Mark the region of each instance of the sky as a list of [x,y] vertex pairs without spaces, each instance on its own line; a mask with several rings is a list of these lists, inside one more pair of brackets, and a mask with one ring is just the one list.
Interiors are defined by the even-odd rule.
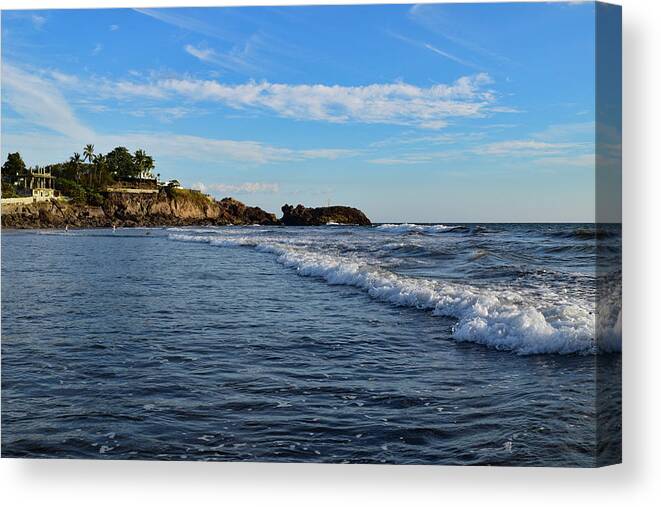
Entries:
[[356,206],[377,222],[481,222],[594,221],[595,208],[595,54],[594,3],[390,5],[302,7],[55,10],[2,12],[2,158],[18,150],[28,165],[61,162],[91,142],[100,153],[118,146],[145,150],[154,157],[161,179],[175,179],[220,198],[228,195],[278,214],[283,203],[317,206],[332,204]]

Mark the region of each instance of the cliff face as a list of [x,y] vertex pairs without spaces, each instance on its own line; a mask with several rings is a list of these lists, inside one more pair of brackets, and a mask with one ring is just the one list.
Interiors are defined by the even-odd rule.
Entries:
[[302,226],[317,225],[325,225],[329,223],[359,225],[371,225],[371,222],[363,212],[355,208],[343,206],[336,206],[313,208],[307,208],[300,204],[294,207],[286,203],[282,208],[283,216],[280,222],[284,225]]
[[332,224],[371,225],[370,221],[359,209],[342,206],[307,208],[299,204],[295,207],[286,204],[282,207],[283,215],[282,219],[257,207],[250,207],[232,198],[225,198],[219,201],[188,189],[162,190],[155,194],[142,194],[113,192],[106,195],[101,206],[80,205],[59,201],[50,201],[28,204],[7,204],[2,206],[1,226],[12,228],[62,228],[66,226],[86,228],[99,227],[133,227],[138,226],[147,227],[201,225],[246,225],[250,224],[307,226]]
[[253,224],[269,225],[278,223],[275,216],[256,207],[250,207],[229,197],[218,202],[201,194],[183,190],[162,191],[157,194],[139,194],[109,193],[101,206],[79,205],[55,201],[44,202],[26,205],[4,205],[2,211],[2,226],[17,228],[60,228],[65,226],[76,227],[110,227],[114,225],[122,227],[141,226],[159,226]]

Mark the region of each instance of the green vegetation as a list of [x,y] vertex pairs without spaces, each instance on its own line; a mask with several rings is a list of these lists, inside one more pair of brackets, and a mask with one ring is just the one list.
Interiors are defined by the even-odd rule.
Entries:
[[16,189],[13,183],[19,181],[28,174],[28,170],[19,153],[15,153],[9,153],[7,160],[2,166],[2,197],[5,198],[17,197]]
[[[93,144],[88,144],[84,147],[82,156],[78,153],[74,153],[67,161],[48,165],[44,168],[51,173],[54,178],[54,186],[61,194],[70,198],[75,202],[99,205],[103,203],[103,198],[102,194],[108,186],[118,181],[140,178],[154,178],[153,170],[155,166],[154,159],[143,150],[139,149],[132,154],[126,147],[117,147],[105,155],[95,153],[95,148]],[[22,188],[30,174],[30,170],[38,169],[38,166],[28,169],[19,153],[10,153],[2,168],[2,197],[12,197],[17,195],[16,190]]]
[[2,181],[2,198],[9,198],[18,197],[18,195],[13,185],[4,181]]
[[190,201],[201,207],[209,204],[209,197],[201,192],[189,189],[177,188],[173,186],[169,186],[165,189],[169,196],[175,199],[189,200]]

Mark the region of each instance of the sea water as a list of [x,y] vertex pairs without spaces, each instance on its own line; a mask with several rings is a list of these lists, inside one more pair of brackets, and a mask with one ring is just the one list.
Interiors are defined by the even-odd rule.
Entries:
[[619,227],[584,224],[383,224],[370,227],[223,227],[55,231],[2,231],[2,456],[132,459],[286,461],[427,464],[476,464],[593,466],[598,445],[596,377],[613,380],[609,410],[619,413],[619,375],[621,358],[620,271],[609,273],[608,297],[599,298],[595,256],[617,259],[621,246]]

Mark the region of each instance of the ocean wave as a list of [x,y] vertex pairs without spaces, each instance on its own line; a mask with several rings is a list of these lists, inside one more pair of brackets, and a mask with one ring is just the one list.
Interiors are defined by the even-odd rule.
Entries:
[[616,336],[617,329],[609,337],[608,344],[602,350],[595,341],[595,311],[589,304],[569,300],[548,290],[542,294],[504,288],[480,288],[462,284],[404,277],[357,259],[296,247],[282,243],[245,236],[233,237],[203,236],[171,234],[170,239],[184,241],[203,241],[215,246],[250,246],[259,251],[274,254],[278,262],[296,271],[297,275],[322,278],[331,285],[345,285],[359,288],[375,299],[396,305],[431,311],[433,315],[456,318],[452,336],[455,340],[481,344],[495,349],[510,351],[520,354],[541,354],[546,353],[569,354],[592,354],[602,351],[613,351],[621,347],[621,334]]
[[590,240],[611,238],[619,236],[619,232],[597,228],[590,228],[580,227],[582,228],[577,228],[570,231],[551,231],[546,233],[547,235],[557,237],[571,239]]
[[404,223],[402,224],[383,224],[374,228],[380,232],[384,232],[394,234],[406,234],[413,233],[424,234],[446,232],[453,228],[449,226],[440,224],[438,225],[423,225]]

